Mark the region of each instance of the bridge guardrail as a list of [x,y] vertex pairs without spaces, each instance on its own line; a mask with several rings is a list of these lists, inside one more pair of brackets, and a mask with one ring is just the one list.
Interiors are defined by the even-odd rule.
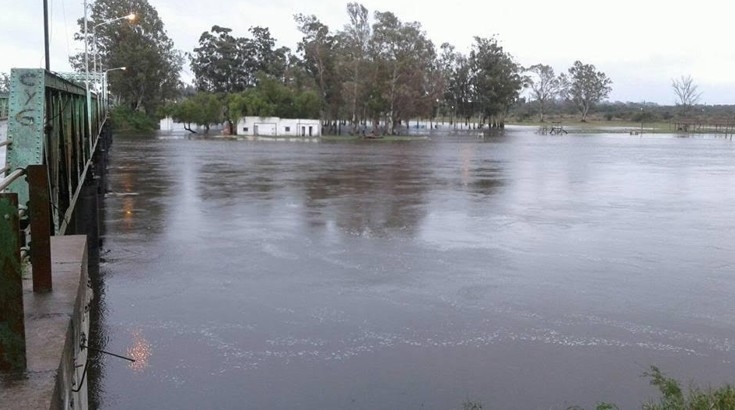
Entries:
[[11,69],[11,91],[6,101],[8,122],[7,140],[0,143],[6,152],[6,161],[0,172],[0,310],[0,371],[26,369],[22,280],[24,270],[31,266],[34,293],[52,291],[50,242],[52,235],[64,235],[71,221],[75,206],[85,182],[92,177],[93,159],[107,115],[105,104],[94,95],[88,98],[85,87],[42,69]]

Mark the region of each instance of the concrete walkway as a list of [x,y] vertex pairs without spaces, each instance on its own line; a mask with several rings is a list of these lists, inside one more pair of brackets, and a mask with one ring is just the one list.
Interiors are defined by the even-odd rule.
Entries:
[[87,388],[85,379],[80,392],[71,392],[72,382],[81,379],[81,368],[74,370],[75,356],[77,364],[84,365],[86,361],[86,349],[81,353],[77,339],[82,330],[88,335],[89,320],[85,316],[84,308],[91,298],[91,291],[87,286],[87,262],[86,235],[51,237],[53,292],[34,295],[30,278],[24,279],[24,306],[27,349],[27,371],[21,375],[0,375],[0,409],[68,409],[73,400],[73,409],[87,409]]

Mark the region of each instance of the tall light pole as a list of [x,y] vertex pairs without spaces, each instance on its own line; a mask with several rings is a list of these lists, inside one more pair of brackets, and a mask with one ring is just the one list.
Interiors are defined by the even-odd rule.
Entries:
[[48,7],[48,0],[43,0],[44,20],[44,40],[45,62],[45,69],[50,72],[50,65],[49,42],[49,30]]
[[91,98],[89,86],[90,78],[88,60],[88,5],[87,0],[84,0],[83,4],[84,8],[84,17],[83,21],[84,35],[84,57],[85,79],[86,109],[88,134],[90,139],[90,145],[92,140]]
[[97,76],[97,69],[98,49],[96,37],[96,32],[97,28],[117,21],[123,20],[134,21],[136,17],[136,13],[130,13],[128,15],[116,18],[106,20],[93,26],[92,30],[93,40],[93,71]]
[[123,66],[105,70],[102,76],[102,90],[103,100],[105,104],[107,104],[108,98],[108,97],[107,74],[112,71],[121,70],[126,70],[126,67]]

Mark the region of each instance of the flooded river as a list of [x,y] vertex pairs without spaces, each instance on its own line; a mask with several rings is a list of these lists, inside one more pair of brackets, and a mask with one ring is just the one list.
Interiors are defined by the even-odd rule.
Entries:
[[403,143],[316,143],[196,140],[147,137],[118,137],[112,147],[106,208],[99,335],[103,349],[136,358],[135,364],[107,356],[99,360],[100,375],[95,392],[103,409],[459,409],[467,399],[494,409],[563,409],[574,404],[591,408],[600,400],[633,409],[657,393],[641,375],[652,364],[685,383],[735,383],[735,143],[725,139],[616,134],[541,136],[519,127],[500,137],[448,136]]

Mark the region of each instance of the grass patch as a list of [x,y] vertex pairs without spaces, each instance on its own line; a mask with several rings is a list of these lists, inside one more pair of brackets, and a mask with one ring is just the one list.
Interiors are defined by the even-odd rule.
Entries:
[[151,133],[158,129],[158,121],[154,118],[144,113],[130,109],[129,107],[120,105],[112,109],[110,113],[111,122],[113,130],[117,133],[126,134],[140,134]]

